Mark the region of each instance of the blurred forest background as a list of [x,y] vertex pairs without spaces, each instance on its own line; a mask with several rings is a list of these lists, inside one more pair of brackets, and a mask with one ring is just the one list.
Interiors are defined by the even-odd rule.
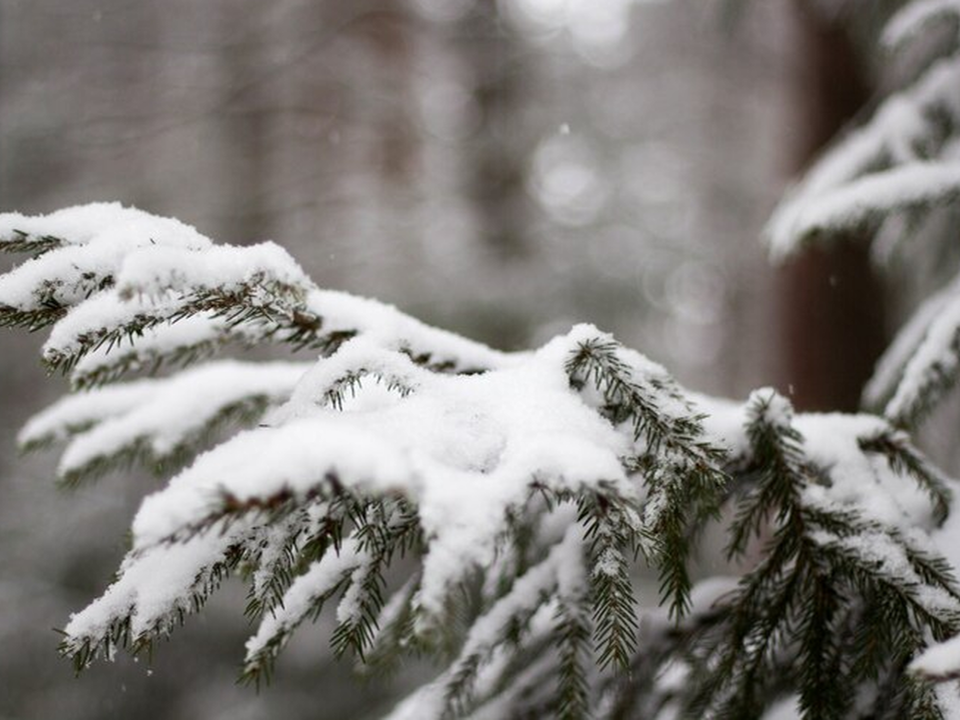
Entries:
[[[688,387],[741,398],[756,386],[776,384],[803,408],[851,409],[876,356],[919,287],[936,283],[939,258],[881,285],[863,251],[852,243],[833,256],[815,253],[785,269],[769,269],[760,241],[763,223],[791,177],[891,79],[873,47],[878,27],[897,2],[806,0],[150,0],[0,0],[0,209],[34,213],[89,201],[116,200],[188,222],[216,240],[240,244],[272,239],[284,244],[322,286],[378,297],[430,322],[511,350],[538,344],[578,321],[591,321],[665,365]],[[37,359],[39,340],[9,333],[0,344],[0,718],[230,718],[358,718],[382,712],[403,687],[430,670],[413,666],[396,677],[349,681],[350,667],[332,665],[321,633],[303,632],[281,661],[276,683],[262,694],[234,685],[245,629],[238,613],[205,612],[160,651],[151,668],[125,657],[74,680],[69,664],[56,658],[57,628],[103,588],[123,551],[123,534],[141,496],[162,480],[126,475],[70,492],[54,488],[52,457],[18,457],[13,437],[25,419],[63,391],[62,379],[46,379]],[[242,594],[226,592],[213,603],[242,609]],[[933,448],[950,446],[952,437],[930,438]]]

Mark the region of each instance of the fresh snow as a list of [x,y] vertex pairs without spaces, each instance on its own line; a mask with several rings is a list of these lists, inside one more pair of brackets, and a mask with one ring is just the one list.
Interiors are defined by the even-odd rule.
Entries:
[[860,449],[858,441],[891,431],[889,425],[880,418],[868,415],[820,414],[798,414],[794,425],[804,438],[804,449],[808,458],[829,474],[830,484],[812,484],[806,490],[805,501],[839,509],[856,509],[867,520],[873,520],[894,528],[907,529],[931,524],[929,497],[913,482],[905,479],[891,470],[885,458],[871,456]]
[[900,166],[852,179],[816,196],[806,196],[780,211],[770,228],[770,248],[775,258],[782,258],[793,252],[799,240],[824,232],[832,233],[855,229],[876,215],[893,212],[921,203],[932,203],[960,195],[960,162],[911,162]]
[[[619,460],[629,449],[631,441],[588,407],[570,387],[563,363],[577,341],[597,331],[585,326],[552,342],[514,367],[474,376],[446,376],[421,372],[403,355],[395,354],[394,364],[412,377],[419,373],[417,390],[406,396],[392,395],[372,408],[343,413],[315,403],[331,379],[322,366],[337,359],[321,360],[297,388],[290,403],[268,419],[278,425],[244,432],[199,458],[193,466],[172,480],[167,488],[146,498],[133,524],[135,547],[148,547],[202,521],[217,510],[217,502],[225,493],[241,502],[289,492],[302,496],[321,485],[325,476],[332,472],[345,487],[375,493],[403,492],[416,503],[425,534],[432,539],[416,603],[438,613],[449,584],[472,566],[491,563],[506,508],[524,503],[532,480],[559,489],[590,487],[603,480],[618,484],[622,493],[633,493]],[[344,347],[354,359],[370,348]]]
[[924,301],[899,331],[877,363],[872,376],[864,388],[863,401],[867,407],[876,408],[896,392],[905,368],[927,334],[931,325],[949,304],[960,302],[960,282],[955,281]]
[[919,201],[933,200],[957,191],[958,174],[956,161],[941,153],[941,162],[925,162],[918,149],[938,130],[931,117],[941,113],[955,119],[960,117],[960,55],[955,55],[936,62],[912,86],[887,98],[867,124],[853,131],[821,158],[780,204],[767,226],[766,234],[772,258],[782,260],[797,251],[808,233],[838,222],[840,229],[847,229],[863,220],[872,209],[895,210]]
[[197,251],[189,248],[165,247],[151,247],[126,257],[116,283],[124,295],[157,295],[172,290],[189,293],[199,290],[217,289],[228,293],[259,282],[272,281],[288,287],[304,289],[312,284],[299,265],[283,248],[271,241],[249,246],[233,246],[221,244]]
[[[253,590],[262,594],[296,524],[253,529],[254,514],[232,524],[218,522],[232,503],[266,504],[290,496],[303,501],[332,487],[380,496],[402,495],[413,502],[428,547],[419,577],[396,592],[381,612],[385,624],[411,602],[421,624],[442,618],[450,589],[476,567],[510,569],[500,546],[509,514],[522,509],[534,487],[573,492],[603,487],[644,502],[645,520],[655,516],[663,494],[642,499],[623,459],[650,450],[629,421],[615,427],[597,411],[605,401],[588,377],[586,388],[572,388],[565,364],[584,342],[612,343],[612,337],[583,324],[532,353],[503,353],[421,323],[387,304],[315,287],[292,258],[273,242],[247,247],[215,246],[189,226],[115,205],[98,205],[30,218],[10,213],[0,216],[0,241],[18,241],[18,233],[62,236],[64,243],[0,278],[0,304],[25,311],[51,298],[69,307],[43,347],[46,358],[73,367],[73,380],[110,374],[111,366],[140,370],[188,348],[215,348],[229,340],[284,339],[285,323],[299,313],[347,339],[333,354],[310,363],[209,363],[160,379],[141,380],[72,395],[33,418],[21,435],[23,445],[68,441],[59,470],[68,475],[135,450],[161,460],[193,441],[224,411],[252,400],[274,406],[255,427],[202,454],[163,489],[145,499],[133,523],[133,546],[116,581],[99,600],[70,620],[68,643],[98,642],[129,615],[133,636],[165,630],[208,586],[231,544],[255,540],[262,550]],[[819,471],[801,495],[808,506],[854,511],[887,530],[854,538],[814,532],[812,540],[857,556],[915,588],[915,601],[935,614],[958,612],[954,598],[922,583],[892,531],[919,548],[932,521],[929,497],[894,471],[884,458],[863,452],[860,441],[894,432],[886,420],[869,415],[795,414],[788,400],[769,388],[756,391],[745,404],[690,394],[675,385],[663,368],[635,352],[614,345],[619,370],[661,417],[681,419],[704,412],[702,441],[728,449],[733,463],[750,457],[749,409],[766,400],[763,421],[775,428],[793,427],[801,434],[805,455]],[[914,88],[885,104],[875,125],[848,140],[840,153],[821,163],[771,225],[774,253],[789,254],[799,237],[822,227],[855,226],[876,208],[894,209],[954,192],[960,187],[960,162],[921,162],[902,132],[923,137],[926,109],[946,82],[960,78],[960,61],[936,65]],[[547,634],[564,600],[578,597],[590,575],[618,573],[622,558],[602,556],[585,568],[583,530],[569,506],[546,516],[535,530],[539,542],[552,548],[470,627],[460,660],[481,654],[483,682],[495,683],[502,660],[496,648],[512,618],[532,618],[528,632]],[[346,587],[336,611],[339,622],[356,621],[371,559],[354,535],[298,576],[246,646],[249,660],[289,634],[322,596]],[[960,320],[950,289],[934,315],[926,308],[878,371],[877,383],[889,388],[891,376],[903,375],[886,412],[895,420],[930,380],[931,368],[954,369],[953,344]],[[257,331],[205,312],[173,322],[193,294],[210,290],[243,295],[247,303],[285,316]],[[958,662],[960,651],[933,648],[915,663],[920,672]],[[733,581],[697,585],[694,604],[712,603]],[[667,465],[702,461],[666,444],[658,450]],[[398,712],[439,700],[443,677]],[[894,161],[894,168],[875,172],[877,152]],[[143,333],[128,337],[113,331],[143,325]],[[529,669],[531,682],[546,666],[537,663]],[[435,371],[485,371],[454,376]]]
[[162,458],[202,430],[224,409],[250,398],[260,398],[277,403],[287,399],[307,366],[299,363],[242,363],[235,361],[219,361],[187,370],[171,378],[141,380],[68,396],[31,420],[20,436],[20,442],[27,445],[74,436],[61,458],[60,472],[65,475],[101,458],[110,458],[143,442],[155,457]]
[[960,675],[960,636],[955,636],[945,641],[934,645],[927,649],[911,663],[910,670],[919,674],[932,678],[943,678]]
[[912,38],[917,37],[928,23],[942,20],[945,16],[954,15],[960,31],[960,0],[915,0],[908,3],[896,12],[885,25],[882,37],[882,43],[890,48],[897,48]]
[[941,305],[937,314],[930,321],[925,335],[906,364],[895,393],[884,410],[884,414],[895,421],[909,418],[918,405],[924,401],[924,394],[939,385],[944,377],[953,376],[960,363],[960,300],[955,294]]
[[[101,373],[107,373],[114,368],[123,367],[133,371],[151,367],[181,352],[206,348],[212,349],[232,338],[244,340],[246,336],[243,326],[233,327],[223,318],[215,317],[210,313],[201,313],[174,321],[146,328],[137,338],[126,338],[114,344],[106,343],[88,352],[77,361],[70,373],[71,380],[74,386],[85,386],[89,378],[95,378]],[[50,353],[65,353],[65,348],[59,347],[54,351],[53,346],[48,342]]]
[[228,547],[239,540],[246,527],[240,522],[227,532],[215,531],[197,535],[185,542],[151,549],[142,553],[129,553],[122,564],[118,578],[102,595],[83,610],[73,614],[64,630],[69,643],[78,646],[86,640],[95,645],[103,638],[109,637],[111,626],[129,617],[131,635],[133,639],[156,632],[165,633],[171,631],[178,621],[178,609],[188,613],[193,610],[192,597],[210,577],[211,568],[217,563],[224,562]]
[[314,603],[328,593],[332,592],[348,576],[356,571],[368,557],[355,538],[348,538],[338,551],[328,552],[304,573],[296,578],[284,595],[282,606],[264,616],[256,634],[247,641],[246,646],[248,663],[264,650],[270,641],[281,638],[293,630],[309,614]]
[[[158,246],[195,251],[211,247],[211,242],[193,229],[175,220],[155,216],[116,205],[73,208],[49,215],[27,218],[18,214],[0,214],[0,236],[5,237],[27,221],[27,231],[45,235],[61,232],[69,239],[68,244],[28,260],[0,278],[0,304],[23,310],[41,310],[45,299],[50,298],[64,305],[75,304],[101,288],[101,284],[113,278],[127,256],[141,249]],[[101,221],[97,225],[92,219]]]
[[198,248],[211,246],[211,242],[192,227],[176,219],[160,217],[131,207],[123,207],[119,202],[93,203],[65,208],[43,215],[29,216],[14,212],[0,213],[0,243],[21,239],[20,232],[36,238],[52,236],[68,244],[84,245],[94,243],[105,237],[125,237],[134,242],[146,240],[161,244],[179,245]]
[[[324,333],[365,334],[385,348],[404,351],[436,368],[479,371],[511,364],[516,357],[422,323],[390,305],[336,291],[318,289],[285,250],[271,242],[245,247],[215,245],[188,225],[114,204],[75,207],[42,216],[28,217],[14,213],[0,214],[0,238],[19,239],[14,229],[38,235],[61,235],[67,244],[28,261],[0,278],[0,304],[23,311],[41,310],[50,298],[66,308],[66,315],[57,321],[44,349],[47,359],[74,360],[93,349],[98,337],[134,326],[155,324],[177,316],[197,291],[216,290],[227,294],[242,290],[250,293],[249,303],[270,303],[258,338],[284,340],[286,331],[274,335],[275,321],[281,324],[299,313],[318,316]],[[157,357],[167,348],[156,342],[153,349]],[[174,334],[164,333],[172,346]],[[274,309],[284,317],[268,316]],[[277,298],[274,289],[287,294]]]
[[314,289],[306,297],[306,307],[325,319],[324,331],[358,331],[383,348],[408,351],[415,355],[429,352],[431,364],[452,362],[458,370],[482,370],[502,367],[519,361],[523,354],[510,354],[498,351],[454,333],[430,326],[400,311],[392,305],[338,291]]
[[71,435],[106,420],[132,411],[156,394],[156,385],[154,381],[106,387],[94,393],[69,395],[58,401],[29,420],[18,435],[18,443],[22,446],[38,445],[64,440]]

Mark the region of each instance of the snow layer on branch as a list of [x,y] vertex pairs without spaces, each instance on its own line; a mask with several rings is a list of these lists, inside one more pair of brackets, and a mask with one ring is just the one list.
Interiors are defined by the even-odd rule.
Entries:
[[[910,670],[919,674],[932,678],[960,677],[960,635],[940,643],[932,645],[911,663]],[[932,536],[933,543],[954,568],[960,567],[960,515],[953,513],[946,521]]]
[[[405,395],[416,390],[425,382],[429,383],[433,373],[417,365],[407,356],[384,348],[368,335],[361,335],[348,341],[333,355],[314,364],[298,384],[287,403],[270,414],[265,420],[269,425],[280,425],[295,419],[312,416],[321,407],[335,407],[343,410],[344,394],[350,394],[355,401],[364,379],[368,377],[365,395],[371,394],[369,385],[374,382],[396,390]],[[348,408],[357,408],[356,402],[349,402]],[[369,409],[376,409],[368,403],[363,404]]]
[[227,293],[258,282],[271,281],[292,288],[306,288],[312,284],[294,259],[280,246],[271,241],[242,247],[222,244],[206,248],[199,252],[173,247],[150,247],[127,257],[118,276],[117,284],[123,295],[160,295],[169,290],[186,293],[215,289]]
[[575,524],[569,526],[563,539],[552,547],[546,558],[517,578],[511,589],[472,624],[457,658],[438,679],[420,689],[398,704],[386,717],[390,720],[436,717],[443,715],[447,682],[456,677],[465,663],[472,663],[477,657],[487,660],[499,644],[505,641],[509,629],[519,617],[533,617],[546,603],[552,607],[541,617],[553,619],[556,610],[548,600],[559,584],[575,579],[569,576],[570,570],[583,576],[583,529]]
[[930,678],[939,679],[960,676],[960,636],[956,636],[944,642],[931,646],[912,662],[910,666],[911,671]]
[[960,0],[916,0],[908,3],[896,13],[888,22],[883,31],[882,42],[887,47],[895,49],[918,35],[928,23],[941,20],[945,17],[952,15],[960,18]]
[[782,211],[771,228],[771,250],[776,258],[784,257],[794,251],[798,239],[812,237],[824,232],[839,232],[854,229],[877,217],[921,203],[932,203],[960,194],[960,163],[947,163],[912,162],[892,169],[867,175],[830,190],[815,198],[808,198],[792,206],[792,212]]
[[960,616],[960,605],[954,596],[943,588],[924,581],[914,568],[902,543],[897,541],[886,532],[871,532],[842,537],[823,531],[816,531],[808,535],[818,545],[836,549],[855,557],[874,572],[891,579],[910,593],[914,602],[932,616],[940,618]]
[[[74,213],[62,217],[57,213],[29,218],[31,229],[48,234],[64,231],[72,239],[71,243],[27,261],[0,278],[0,304],[21,310],[43,309],[45,301],[52,300],[62,305],[74,304],[102,288],[102,283],[113,277],[127,255],[139,249],[156,245],[189,250],[197,250],[211,246],[211,242],[192,228],[172,219],[153,216],[137,210],[123,208],[119,205],[75,207],[63,212]],[[4,227],[12,228],[24,218],[18,215],[2,214],[0,218],[0,235]],[[68,220],[78,217],[82,220],[74,229]]]
[[865,520],[875,520],[888,526],[904,530],[930,524],[930,499],[915,483],[906,481],[899,475],[890,470],[885,459],[872,456],[864,452],[859,443],[860,439],[867,439],[890,431],[889,425],[880,418],[868,415],[821,414],[798,414],[794,425],[804,438],[803,445],[808,458],[830,475],[830,485],[810,485],[805,494],[805,501],[817,504],[825,503],[835,509],[850,508],[858,510]]
[[235,525],[227,533],[216,530],[197,535],[186,542],[128,554],[121,568],[118,578],[103,595],[80,612],[74,613],[65,629],[70,644],[79,644],[86,640],[95,645],[103,638],[110,636],[111,626],[129,617],[131,638],[135,640],[144,634],[169,632],[178,621],[178,609],[190,613],[194,608],[192,602],[194,594],[205,594],[204,585],[213,578],[209,573],[213,566],[224,561],[227,550],[245,530],[242,525]]
[[[134,522],[135,547],[146,547],[205,522],[226,495],[238,502],[259,501],[290,493],[300,497],[323,486],[324,478],[332,473],[345,488],[374,493],[402,492],[416,503],[425,535],[432,538],[417,603],[429,610],[438,610],[449,582],[475,564],[488,565],[493,557],[495,537],[502,528],[506,508],[524,503],[533,481],[558,490],[592,487],[601,481],[613,482],[624,495],[632,494],[619,459],[629,451],[631,441],[584,403],[571,386],[563,364],[579,339],[597,331],[587,326],[555,340],[514,367],[472,376],[450,376],[423,373],[416,391],[402,397],[394,395],[378,406],[344,413],[317,405],[306,415],[301,401],[314,395],[310,384],[323,376],[323,359],[296,391],[297,402],[276,416],[285,424],[245,432],[199,458],[193,466],[173,479],[167,489],[146,498]],[[397,353],[397,364],[411,362]]]
[[931,392],[947,378],[956,376],[960,363],[960,357],[958,345],[958,333],[960,329],[960,301],[955,295],[948,298],[931,321],[923,338],[904,367],[902,376],[895,392],[884,410],[884,414],[895,422],[904,422],[918,413]]
[[750,449],[746,428],[749,404],[739,401],[714,397],[696,393],[688,393],[687,397],[691,400],[694,411],[703,416],[701,421],[705,436],[711,442],[727,450],[731,458],[735,460],[748,456]]
[[927,299],[917,309],[906,324],[899,330],[895,338],[878,361],[871,378],[864,388],[863,397],[864,405],[869,408],[876,408],[896,391],[904,369],[924,339],[931,325],[949,303],[960,296],[960,283],[954,282]]
[[[461,658],[477,653],[484,649],[489,650],[499,643],[511,621],[519,615],[530,614],[543,603],[545,597],[557,586],[563,584],[563,590],[571,590],[565,583],[572,579],[584,580],[585,575],[583,564],[583,528],[574,523],[569,528],[563,540],[551,549],[546,559],[531,568],[517,579],[508,593],[501,598],[485,613],[473,623],[461,650]],[[456,673],[456,663],[451,670]]]
[[[931,519],[930,497],[913,482],[906,481],[891,469],[885,459],[864,451],[860,441],[891,433],[892,429],[884,419],[869,415],[801,413],[793,416],[792,425],[803,437],[803,449],[807,458],[829,477],[829,484],[810,484],[805,494],[805,502],[834,509],[856,509],[866,519],[904,530],[929,524]],[[749,400],[746,404],[698,395],[692,395],[696,408],[707,416],[703,420],[704,431],[712,441],[729,449],[733,460],[742,461],[750,457],[751,452],[747,429]],[[773,421],[789,422],[789,404],[774,414]],[[754,392],[764,394],[774,391],[765,389]]]
[[110,458],[144,442],[153,457],[162,458],[210,424],[224,409],[250,398],[263,398],[275,402],[286,400],[307,366],[296,363],[251,364],[223,360],[193,369],[167,379],[145,380],[96,390],[67,397],[33,419],[21,434],[21,442],[28,444],[65,437],[69,429],[91,424],[93,428],[79,433],[65,450],[60,465],[60,474],[69,475],[102,458]]
[[102,292],[78,304],[54,325],[42,350],[44,358],[49,361],[59,357],[73,356],[96,344],[103,333],[125,326],[139,319],[145,321],[155,318],[162,318],[175,310],[178,306],[177,298],[170,293],[162,298],[135,298],[122,300],[114,288]]
[[[225,319],[214,317],[209,313],[202,313],[176,321],[145,328],[138,337],[99,346],[79,358],[71,372],[71,381],[75,387],[85,387],[104,374],[110,375],[113,370],[118,375],[127,370],[137,370],[151,367],[179,353],[206,347],[212,349],[232,337],[245,338],[243,327],[231,327]],[[61,353],[65,350],[57,347],[56,352]]]
[[[319,290],[286,251],[270,242],[248,247],[217,246],[183,223],[112,204],[77,207],[33,219],[16,214],[0,215],[0,231],[13,234],[11,247],[27,247],[23,233],[41,233],[34,249],[48,251],[0,277],[0,310],[6,323],[36,327],[57,323],[44,349],[46,361],[54,367],[70,368],[83,354],[126,338],[135,343],[138,335],[156,324],[210,310],[223,313],[227,320],[259,328],[249,335],[266,341],[285,341],[331,349],[351,335],[366,334],[387,348],[401,350],[432,369],[457,372],[480,371],[509,364],[513,356],[424,324],[388,305],[342,293]],[[157,342],[143,353],[147,358],[158,357],[162,348]],[[62,233],[66,242],[46,237],[43,233]],[[174,333],[156,333],[172,340]]]
[[479,370],[503,367],[521,359],[524,354],[511,354],[500,352],[451,332],[432,327],[400,311],[394,306],[370,299],[332,290],[314,290],[307,295],[306,308],[324,318],[324,331],[355,331],[368,337],[376,343],[386,348],[406,351],[415,356],[425,352],[430,354],[430,365],[451,361],[460,370]]
[[67,244],[87,244],[105,236],[127,237],[132,240],[147,238],[157,243],[201,247],[209,245],[209,240],[201,235],[192,227],[172,218],[163,218],[132,208],[126,208],[116,202],[106,203],[94,203],[65,208],[45,215],[29,216],[14,212],[0,214],[0,244],[22,238],[21,232],[36,238],[51,236]]
[[767,387],[752,391],[745,405],[750,406],[762,402],[763,410],[759,419],[773,428],[780,430],[790,427],[794,419],[793,407],[785,397],[779,394],[772,388]]
[[823,156],[776,210],[765,231],[774,259],[783,259],[796,251],[813,231],[832,229],[834,222],[841,231],[862,222],[868,212],[896,210],[908,205],[940,198],[957,189],[957,165],[942,158],[943,162],[922,162],[930,153],[924,148],[938,133],[935,117],[939,113],[955,119],[960,117],[960,55],[936,62],[913,86],[888,98],[866,125],[852,132]]
[[318,561],[312,564],[306,573],[297,577],[284,594],[282,605],[263,617],[256,634],[245,643],[248,661],[264,650],[268,644],[293,631],[312,611],[315,602],[334,590],[339,585],[367,559],[368,554],[358,546],[356,539],[350,537],[338,551],[330,550]]
[[18,444],[27,447],[65,440],[70,435],[111,418],[125,414],[149,401],[156,393],[155,381],[144,381],[124,385],[105,388],[94,393],[71,395],[65,397],[31,418],[18,435]]

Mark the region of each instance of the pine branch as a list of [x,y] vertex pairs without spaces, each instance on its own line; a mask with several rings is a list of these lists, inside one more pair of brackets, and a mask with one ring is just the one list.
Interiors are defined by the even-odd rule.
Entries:
[[936,468],[911,444],[907,435],[902,432],[893,431],[861,439],[860,446],[864,452],[881,454],[895,472],[914,481],[929,497],[933,506],[934,518],[938,525],[945,521],[949,513],[952,495],[948,479]]
[[[899,657],[903,662],[921,649],[925,631],[940,639],[958,632],[960,601],[949,565],[926,547],[875,520],[863,519],[855,507],[837,506],[814,490],[822,477],[805,456],[803,439],[792,425],[792,412],[785,400],[769,393],[755,393],[750,404],[747,423],[756,487],[741,502],[731,530],[730,554],[741,556],[749,539],[767,523],[774,529],[760,562],[741,579],[739,592],[725,603],[726,619],[718,631],[701,640],[704,654],[715,659],[703,667],[706,675],[688,705],[691,711],[732,718],[759,716],[773,696],[768,681],[785,653],[790,658],[804,720],[846,717],[852,681],[881,678]],[[862,452],[879,452],[911,467],[917,459],[905,449],[900,436],[876,435],[858,442]],[[844,628],[860,626],[847,641]]]
[[636,600],[630,575],[630,554],[636,555],[638,526],[629,520],[631,513],[629,508],[623,508],[603,495],[585,494],[579,499],[578,520],[584,525],[590,569],[589,580],[593,609],[594,638],[598,654],[597,663],[601,670],[611,665],[620,670],[626,669],[637,646],[638,621],[636,614]]
[[474,687],[480,669],[496,649],[518,635],[520,628],[525,628],[538,610],[548,603],[556,584],[556,569],[549,558],[518,578],[513,589],[473,623],[460,654],[445,673],[440,685],[442,694],[445,716],[462,717],[474,703]]
[[213,357],[232,341],[247,348],[256,342],[239,329],[230,327],[218,319],[205,315],[195,315],[175,323],[159,324],[146,329],[132,342],[108,342],[87,352],[73,365],[70,375],[71,389],[83,390],[110,384],[131,373],[142,372],[151,376],[166,368],[182,369]]
[[110,661],[120,648],[127,648],[134,654],[146,653],[152,655],[157,640],[169,636],[176,628],[184,624],[188,615],[199,612],[228,575],[237,567],[242,555],[241,547],[249,527],[237,526],[230,532],[199,535],[188,542],[166,551],[130,552],[113,583],[99,600],[72,616],[59,647],[60,654],[71,658],[77,673],[88,668],[97,656]]
[[348,650],[353,651],[361,662],[365,662],[365,650],[373,643],[378,629],[379,615],[383,608],[386,585],[383,574],[397,552],[402,557],[420,541],[419,520],[413,508],[399,500],[386,504],[379,502],[370,503],[359,525],[356,535],[359,550],[366,555],[366,560],[352,573],[350,587],[344,595],[337,612],[338,624],[330,639],[336,656],[340,657]]
[[12,227],[9,234],[0,234],[0,251],[11,253],[25,253],[37,256],[47,251],[61,247],[67,244],[62,238],[47,234],[34,234]]
[[328,552],[305,573],[296,578],[284,595],[281,605],[273,614],[264,617],[256,635],[247,642],[247,652],[241,676],[241,681],[258,685],[263,681],[269,683],[276,659],[298,625],[310,618],[316,619],[329,599],[349,587],[354,572],[368,557],[360,548],[354,532],[337,552]]
[[588,678],[585,667],[591,633],[588,605],[585,597],[561,597],[556,612],[559,664],[557,674],[557,717],[563,720],[578,720],[589,717],[590,713]]
[[811,240],[833,240],[856,228],[874,230],[892,214],[956,199],[958,170],[955,159],[942,156],[949,134],[943,132],[943,124],[955,125],[958,118],[957,107],[953,100],[960,71],[960,55],[955,54],[932,64],[913,85],[886,98],[867,123],[849,134],[808,171],[802,183],[785,197],[769,222],[766,232],[772,255],[777,259],[785,259]]
[[604,398],[603,412],[612,422],[632,426],[634,440],[644,442],[643,455],[627,464],[645,474],[648,490],[644,513],[644,534],[655,541],[655,559],[660,568],[661,598],[669,600],[674,617],[681,617],[689,605],[690,582],[687,566],[692,534],[696,527],[717,516],[720,493],[726,482],[726,475],[718,468],[726,453],[705,438],[700,418],[670,377],[659,368],[627,352],[609,337],[594,337],[580,342],[565,366],[574,387],[583,387],[589,380]]
[[186,371],[172,378],[140,381],[69,396],[34,417],[20,435],[21,447],[28,450],[44,447],[59,441],[70,440],[59,466],[60,480],[69,486],[97,478],[112,470],[139,464],[160,474],[184,465],[229,427],[250,425],[261,418],[266,409],[287,399],[307,366],[293,363],[244,363],[221,361]]

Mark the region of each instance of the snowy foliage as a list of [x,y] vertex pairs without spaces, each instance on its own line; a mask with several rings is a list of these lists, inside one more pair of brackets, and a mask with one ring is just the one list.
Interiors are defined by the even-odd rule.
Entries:
[[[889,22],[883,37],[894,58],[926,40],[929,27],[945,24],[952,28],[951,39],[937,55],[927,52],[913,82],[885,97],[867,122],[842,136],[784,199],[766,229],[773,258],[783,260],[808,243],[837,241],[852,236],[871,238],[875,260],[885,264],[908,244],[922,227],[931,207],[956,201],[960,194],[960,4],[954,0],[919,0],[905,5]],[[926,417],[960,373],[960,286],[955,281],[918,309],[878,365],[875,376],[864,391],[864,404],[880,411],[895,424],[909,428]]]
[[[73,393],[29,421],[19,439],[27,450],[65,442],[59,473],[66,483],[90,482],[119,467],[137,463],[173,477],[144,500],[133,522],[130,547],[111,586],[65,625],[61,650],[80,670],[123,649],[146,651],[201,609],[223,580],[236,575],[248,584],[248,616],[258,624],[246,647],[241,677],[255,684],[270,678],[278,657],[299,627],[333,608],[332,650],[370,668],[390,668],[408,654],[429,654],[444,663],[435,678],[395,706],[390,717],[753,718],[790,708],[806,720],[853,717],[960,718],[960,587],[932,537],[949,514],[952,483],[915,449],[903,428],[928,410],[960,371],[960,293],[953,284],[922,307],[883,360],[866,394],[886,408],[881,415],[795,414],[788,400],[767,387],[740,403],[691,394],[661,367],[593,326],[579,325],[531,352],[504,353],[430,326],[376,301],[318,288],[286,252],[272,242],[243,248],[213,243],[188,225],[113,204],[97,204],[36,216],[0,214],[0,248],[33,256],[0,278],[0,324],[50,331],[42,352],[45,365],[70,376]],[[836,145],[792,192],[769,225],[773,254],[783,258],[808,241],[891,227],[957,195],[960,185],[960,54],[932,60],[912,86],[888,97],[868,122]],[[957,2],[924,0],[895,16],[886,37],[901,47],[937,17],[960,17]],[[260,345],[311,352],[310,362],[213,360],[232,348]],[[704,537],[726,537],[727,576],[697,579],[693,568]],[[660,595],[638,595],[634,583],[655,573]]]
[[[617,707],[683,707],[694,713],[764,708],[777,694],[793,688],[808,717],[822,717],[821,704],[846,702],[832,666],[863,666],[864,693],[895,684],[902,707],[936,700],[936,692],[904,672],[905,663],[934,639],[947,639],[960,629],[960,601],[950,572],[926,535],[949,511],[948,483],[883,419],[871,416],[799,416],[772,390],[757,391],[744,405],[688,394],[660,367],[591,326],[581,325],[532,353],[503,354],[424,325],[380,303],[316,289],[279,246],[218,247],[183,226],[115,206],[95,207],[100,229],[87,229],[88,207],[42,217],[0,216],[5,236],[37,255],[0,280],[6,322],[52,329],[42,355],[50,366],[72,374],[78,391],[30,420],[20,438],[27,449],[67,442],[59,472],[67,483],[93,479],[120,465],[138,462],[163,471],[184,467],[164,488],[146,497],[133,523],[131,547],[112,586],[65,626],[62,649],[82,669],[99,656],[111,658],[119,647],[146,649],[199,609],[226,576],[239,573],[250,582],[248,613],[260,623],[247,645],[243,676],[255,683],[270,676],[275,660],[299,625],[336,604],[333,650],[372,665],[393,664],[405,652],[453,653],[439,677],[396,707],[396,718],[519,712],[617,716]],[[735,508],[728,553],[744,555],[758,534],[768,536],[769,555],[709,604],[689,573],[699,534],[724,506]],[[199,362],[229,344],[226,339],[316,348],[322,356],[314,363]],[[905,627],[863,649],[854,629],[873,614],[898,613]],[[660,574],[660,598],[638,598],[633,591],[634,571],[645,566]],[[164,378],[123,380],[132,372],[183,367]],[[660,601],[667,616],[640,617],[639,608]],[[766,687],[778,668],[792,663],[800,671]],[[249,425],[202,453],[226,428]],[[674,668],[671,684],[659,679],[666,666]],[[204,352],[184,351],[214,337]]]

